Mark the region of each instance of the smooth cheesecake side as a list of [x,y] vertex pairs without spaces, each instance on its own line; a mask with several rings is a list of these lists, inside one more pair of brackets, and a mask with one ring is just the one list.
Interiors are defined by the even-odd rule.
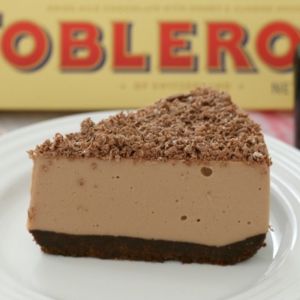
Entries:
[[211,162],[206,164],[188,165],[182,162],[134,162],[130,160],[118,161],[103,161],[91,158],[74,160],[62,159],[41,159],[34,162],[32,197],[30,212],[31,218],[28,224],[29,230],[44,230],[81,235],[106,235],[177,241],[203,244],[211,246],[224,246],[260,234],[265,234],[268,229],[268,219],[269,171],[265,166],[249,166],[241,162],[229,162],[225,163]]
[[96,125],[88,119],[82,124],[81,132],[64,136],[57,134],[53,141],[47,141],[30,153],[34,163],[32,179],[31,201],[28,213],[28,228],[43,251],[55,254],[155,261],[176,260],[187,262],[213,263],[222,265],[233,264],[253,256],[264,243],[269,224],[269,168],[270,162],[263,137],[258,126],[232,104],[227,94],[209,89],[200,89],[190,94],[161,100],[158,104],[135,113],[120,114]]

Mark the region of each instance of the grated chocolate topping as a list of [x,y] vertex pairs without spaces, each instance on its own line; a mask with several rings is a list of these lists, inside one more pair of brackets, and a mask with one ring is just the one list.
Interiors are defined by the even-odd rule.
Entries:
[[196,89],[190,93],[172,96],[161,100],[151,106],[132,112],[126,113],[122,112],[105,120],[95,123],[89,118],[83,121],[79,132],[64,135],[57,133],[52,140],[47,140],[29,153],[32,158],[41,156],[51,158],[63,157],[68,158],[85,158],[92,157],[107,160],[132,159],[152,160],[215,161],[242,161],[270,165],[271,162],[260,126],[251,120],[246,113],[242,111],[232,102],[230,96],[225,92],[205,87]]

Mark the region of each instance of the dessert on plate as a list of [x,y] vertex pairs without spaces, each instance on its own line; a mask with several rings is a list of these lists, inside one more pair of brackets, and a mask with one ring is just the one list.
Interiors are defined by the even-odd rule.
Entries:
[[250,258],[264,245],[269,223],[269,168],[271,163],[260,127],[233,103],[227,93],[209,88],[199,88],[189,93],[167,97],[148,107],[130,113],[119,113],[96,124],[89,118],[82,122],[80,131],[64,135],[57,133],[52,140],[47,140],[29,152],[33,165],[31,200],[28,212],[28,229],[44,252],[70,256],[87,256],[111,259],[122,259],[152,261],[176,260],[188,263],[192,262],[224,265],[233,264]]

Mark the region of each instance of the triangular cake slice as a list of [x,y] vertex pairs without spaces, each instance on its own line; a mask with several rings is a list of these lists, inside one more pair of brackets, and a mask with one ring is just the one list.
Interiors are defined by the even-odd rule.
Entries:
[[53,140],[48,140],[29,152],[34,164],[32,180],[31,200],[28,217],[28,228],[44,252],[72,256],[88,256],[104,258],[155,261],[178,260],[184,262],[210,263],[223,265],[236,263],[252,257],[264,243],[269,224],[269,172],[270,160],[260,127],[234,104],[227,93],[208,88],[199,88],[189,93],[170,97],[159,101],[153,105],[130,113],[121,113],[95,124],[91,119],[83,120],[80,132],[64,135],[56,134]]

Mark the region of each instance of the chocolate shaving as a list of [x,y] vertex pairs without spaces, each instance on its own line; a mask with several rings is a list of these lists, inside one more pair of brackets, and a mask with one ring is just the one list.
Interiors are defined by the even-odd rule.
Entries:
[[130,113],[120,113],[96,124],[89,118],[82,122],[80,132],[64,135],[57,133],[52,140],[47,140],[29,153],[32,158],[41,156],[46,157],[84,158],[91,157],[107,160],[134,159],[168,161],[166,160],[199,161],[242,161],[269,165],[271,164],[264,138],[259,125],[249,119],[248,115],[231,102],[230,96],[225,92],[215,90],[211,88],[198,88],[188,94],[175,95],[159,101],[153,105]]

